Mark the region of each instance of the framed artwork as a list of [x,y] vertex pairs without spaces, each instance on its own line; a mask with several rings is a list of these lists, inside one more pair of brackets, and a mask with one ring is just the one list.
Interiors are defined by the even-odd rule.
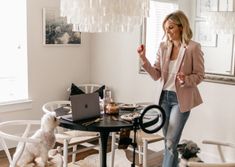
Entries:
[[202,49],[204,53],[205,77],[205,81],[235,85],[235,42],[234,44],[235,38],[235,34],[216,34],[211,31],[206,21],[206,12],[213,11],[213,12],[224,11],[234,11],[234,4],[233,0],[196,0],[196,9],[195,28],[195,40],[201,43]]
[[219,0],[219,11],[234,11],[234,2],[235,4],[234,0]]
[[218,35],[219,41],[218,39],[217,47],[213,48],[205,48],[207,49],[202,48],[204,51],[205,68],[206,74],[206,80],[215,82],[231,84],[235,84],[235,61],[234,56],[235,58],[234,51],[234,35],[232,34],[220,34]]
[[43,44],[46,45],[60,45],[58,46],[69,45],[71,46],[76,45],[80,45],[81,43],[81,32],[77,32],[73,31],[73,25],[67,23],[66,17],[61,17],[60,14],[59,9],[51,9],[43,8]]
[[195,23],[195,28],[196,34],[195,32],[196,37],[195,35],[195,40],[199,42],[202,46],[211,47],[216,47],[217,45],[217,38],[218,38],[217,34],[214,33],[209,30],[211,29],[209,29],[206,21],[198,20]]
[[205,12],[212,11],[218,11],[219,9],[219,0],[197,0],[197,4],[196,7],[197,5],[196,16],[199,17],[206,17]]

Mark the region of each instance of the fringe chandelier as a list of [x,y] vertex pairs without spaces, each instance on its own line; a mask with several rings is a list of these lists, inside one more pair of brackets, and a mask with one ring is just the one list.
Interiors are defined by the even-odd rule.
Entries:
[[148,17],[149,13],[149,0],[60,0],[60,15],[67,18],[67,23],[73,24],[73,30],[83,32],[130,32],[141,26],[145,17]]

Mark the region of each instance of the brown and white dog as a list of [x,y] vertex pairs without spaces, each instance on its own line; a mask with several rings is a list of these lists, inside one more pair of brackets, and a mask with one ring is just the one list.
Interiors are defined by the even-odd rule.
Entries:
[[[49,150],[53,148],[55,144],[55,132],[54,134],[55,128],[59,125],[59,121],[56,117],[56,115],[54,112],[50,112],[43,115],[41,119],[41,125],[40,129],[37,130],[34,135],[33,135],[29,138],[36,139],[40,139],[41,143],[27,143],[20,158],[17,163],[18,166],[23,167],[31,167],[36,165],[36,161],[36,157],[40,159],[38,166],[46,167],[48,160],[48,154]],[[16,154],[19,150],[16,150]]]
[[182,140],[180,144],[177,145],[177,150],[181,156],[180,163],[179,162],[179,167],[187,167],[187,162],[203,162],[198,156],[197,154],[200,152],[200,148],[198,147],[196,143],[190,140]]

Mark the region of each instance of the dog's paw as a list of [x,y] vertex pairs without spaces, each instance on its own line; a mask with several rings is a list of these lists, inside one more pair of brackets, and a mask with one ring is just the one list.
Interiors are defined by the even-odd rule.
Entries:
[[58,153],[62,153],[63,149],[62,151],[62,148],[59,146],[58,145],[56,149]]
[[36,164],[36,167],[47,167],[47,162],[44,162],[41,157],[37,157],[35,160]]
[[62,167],[63,165],[63,161],[64,163],[63,158],[60,154],[56,154],[50,161],[50,165],[48,166],[53,167],[51,166]]
[[52,162],[53,158],[52,158],[48,160],[47,165],[48,166],[53,166],[54,163]]

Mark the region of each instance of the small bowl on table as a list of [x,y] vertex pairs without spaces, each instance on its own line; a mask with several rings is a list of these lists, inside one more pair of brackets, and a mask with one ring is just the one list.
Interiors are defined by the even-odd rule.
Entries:
[[119,107],[115,102],[111,102],[107,104],[106,107],[106,114],[118,114],[119,112]]

